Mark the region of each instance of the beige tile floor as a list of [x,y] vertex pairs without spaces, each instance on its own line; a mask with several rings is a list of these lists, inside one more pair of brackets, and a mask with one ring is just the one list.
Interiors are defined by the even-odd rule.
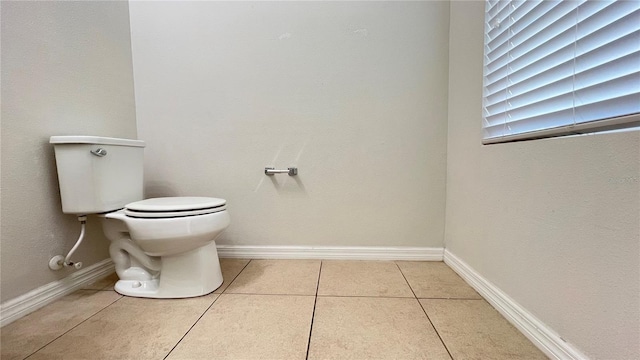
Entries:
[[222,259],[221,263],[225,282],[218,290],[206,296],[191,299],[163,300],[123,297],[113,291],[114,275],[96,282],[1,329],[1,359],[196,359],[547,359],[544,355],[501,316],[454,272],[441,262],[283,260],[252,260]]

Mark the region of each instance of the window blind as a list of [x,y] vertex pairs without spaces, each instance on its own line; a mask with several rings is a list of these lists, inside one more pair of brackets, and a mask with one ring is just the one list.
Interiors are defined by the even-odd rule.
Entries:
[[640,126],[640,0],[621,1],[583,0],[545,1],[536,0],[516,1],[490,0],[486,2],[483,107],[483,143],[490,143],[611,129],[615,128]]

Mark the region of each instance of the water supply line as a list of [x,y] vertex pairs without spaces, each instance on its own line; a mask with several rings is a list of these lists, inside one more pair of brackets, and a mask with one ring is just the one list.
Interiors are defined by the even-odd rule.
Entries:
[[65,267],[74,267],[75,269],[79,269],[83,266],[82,262],[73,262],[70,260],[72,255],[77,249],[82,242],[85,236],[86,225],[87,215],[78,215],[78,221],[80,221],[81,227],[81,231],[78,239],[75,244],[66,256],[58,255],[55,256],[50,259],[49,264],[50,269],[55,270],[59,270]]

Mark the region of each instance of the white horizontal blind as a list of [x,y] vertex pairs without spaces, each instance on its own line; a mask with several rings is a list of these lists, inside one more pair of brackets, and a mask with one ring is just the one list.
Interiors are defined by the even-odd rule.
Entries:
[[638,126],[640,122],[640,0],[615,1],[585,0],[546,1],[536,0],[516,1],[488,0],[486,4],[483,114],[484,143],[507,141],[579,132],[583,129],[610,128],[614,126]]

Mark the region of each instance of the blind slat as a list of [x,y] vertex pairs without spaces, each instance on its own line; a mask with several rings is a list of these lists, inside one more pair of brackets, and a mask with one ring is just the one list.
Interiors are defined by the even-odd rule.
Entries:
[[[532,25],[548,23],[554,27],[550,29],[546,29],[542,26],[533,26],[524,28],[519,33],[510,32],[508,47],[506,50],[502,45],[496,50],[496,54],[488,54],[489,59],[498,59],[508,52],[511,58],[521,57],[521,53],[529,51],[542,44],[546,44],[551,39],[557,36],[558,28],[564,26],[566,30],[573,25],[565,16],[576,8],[566,5],[571,5],[571,0],[563,3],[550,1],[545,3],[546,6],[540,8],[545,12],[541,16],[538,12],[529,16],[540,16],[544,20],[546,16],[546,21],[540,21],[536,22],[531,20]],[[562,23],[555,24],[551,22],[559,18],[564,19]],[[493,70],[494,66],[488,66],[489,70]],[[511,24],[512,29],[516,24]],[[526,18],[520,20],[528,20]]]
[[[586,70],[575,73],[575,91],[589,87],[603,85],[602,91],[605,91],[605,87],[607,83],[613,80],[630,76],[640,73],[640,52],[635,52],[624,57],[601,63]],[[630,89],[634,91],[635,85],[633,82],[628,84]],[[607,97],[607,94],[602,95]],[[616,86],[623,86],[621,84]],[[602,79],[608,79],[605,81]]]
[[505,68],[504,72],[499,74],[503,76],[494,78],[486,77],[487,82],[485,86],[493,93],[507,87],[506,82],[507,75],[509,78],[509,85],[517,84],[527,80],[536,75],[549,69],[568,61],[573,61],[575,50],[574,45],[569,45],[536,61],[531,63],[526,67],[521,67],[516,71],[508,73],[510,72]]
[[575,108],[576,119],[574,123],[579,124],[596,121],[609,118],[637,114],[640,112],[640,95],[637,93],[621,97],[608,99],[604,101],[600,101],[593,103],[585,104]]
[[[638,26],[634,26],[636,22],[640,20],[640,9],[639,11],[629,14],[619,19],[617,22],[609,24],[600,28],[595,31],[580,35],[576,42],[576,56],[580,56],[582,54],[598,48],[615,41],[627,35],[632,35],[633,37],[634,32],[638,32]],[[635,36],[637,42],[637,33]]]
[[[589,86],[599,83],[600,76],[615,77],[620,77],[631,73],[640,71],[640,42],[635,41],[635,48],[629,49],[630,53],[625,53],[617,54],[622,57],[616,58],[616,54],[609,52],[605,48],[588,54],[585,56],[576,59],[575,70],[577,88]],[[524,81],[510,85],[508,89],[509,96],[514,98],[530,92],[535,91],[560,79],[564,79],[574,75],[574,64],[571,60],[529,78],[528,81]],[[491,93],[485,94],[485,106],[489,107],[499,102],[507,100],[507,91],[502,90],[496,93]],[[606,75],[602,75],[601,72],[606,72]]]
[[[637,40],[640,36],[640,32],[636,32],[614,40],[590,51],[583,53],[579,56],[576,57],[576,72],[578,73],[603,64],[612,62],[629,56],[633,56],[633,54],[640,52],[640,41]],[[634,64],[626,64],[626,66],[630,66]]]
[[[579,56],[575,57],[576,63],[576,72],[581,72],[588,68],[596,66],[600,63],[613,61],[618,57],[623,57],[635,52],[640,51],[640,41],[638,41],[639,34],[635,33],[631,33],[617,39],[612,39],[610,43],[604,44],[601,48],[593,49],[588,53],[584,53]],[[536,75],[547,70],[544,69],[553,68],[554,64],[558,64],[562,61],[568,61],[573,59],[574,47],[568,47],[537,61],[529,65],[530,66],[509,74],[510,86],[511,89],[515,88],[524,81],[533,80]],[[493,83],[486,83],[487,92],[486,95],[489,96],[503,90],[506,85],[500,81],[505,79],[507,75],[507,71],[505,70],[502,78],[497,78]]]
[[[509,24],[517,23],[523,17],[527,15],[534,17],[539,17],[543,13],[548,10],[548,6],[553,4],[549,2],[544,2],[540,0],[536,0],[534,1],[526,1],[511,14],[510,22]],[[503,53],[502,45],[508,45],[507,41],[509,38],[509,31],[504,31],[487,41],[487,50],[486,55],[490,58],[495,58],[500,57]],[[536,12],[532,15],[530,14],[534,11]],[[542,4],[544,6],[538,6]]]
[[570,60],[546,70],[533,76],[527,81],[516,82],[509,86],[508,90],[490,94],[485,94],[486,98],[486,106],[492,105],[500,101],[505,101],[508,93],[510,98],[515,98],[544,87],[555,82],[559,79],[563,79],[572,77],[574,72],[574,64],[572,60]]

